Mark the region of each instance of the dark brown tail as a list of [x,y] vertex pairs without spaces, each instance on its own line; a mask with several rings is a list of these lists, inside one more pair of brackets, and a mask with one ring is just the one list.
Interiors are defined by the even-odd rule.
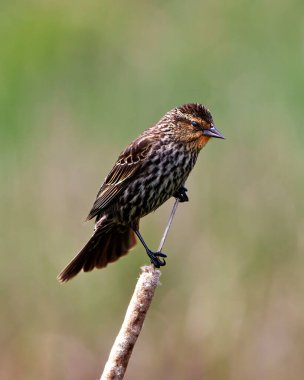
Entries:
[[135,235],[132,229],[126,226],[124,230],[120,230],[116,225],[106,226],[100,226],[85,246],[58,276],[57,279],[61,282],[66,282],[75,276],[83,269],[84,272],[90,271],[95,268],[103,268],[109,263],[116,261],[122,256],[128,253],[128,252],[136,243]]

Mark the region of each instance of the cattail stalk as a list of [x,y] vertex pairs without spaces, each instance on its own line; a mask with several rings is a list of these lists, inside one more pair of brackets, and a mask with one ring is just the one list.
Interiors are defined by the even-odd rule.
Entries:
[[[153,298],[156,288],[159,283],[161,272],[151,265],[140,268],[142,272],[138,280],[132,297],[130,302],[122,325],[113,345],[107,362],[100,380],[119,380],[123,379],[125,373],[128,365],[129,360],[138,337],[140,333],[147,313]],[[163,246],[173,220],[179,201],[176,199],[169,219],[167,225],[160,243],[158,251],[160,252]]]

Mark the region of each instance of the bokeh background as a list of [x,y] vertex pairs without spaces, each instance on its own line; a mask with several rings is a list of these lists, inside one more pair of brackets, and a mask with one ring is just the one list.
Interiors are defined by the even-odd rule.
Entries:
[[[170,108],[188,102],[200,102],[208,105],[220,130],[228,140],[210,142],[201,154],[188,182],[190,203],[180,205],[164,250],[169,256],[157,293],[130,362],[125,379],[253,379],[302,379],[304,370],[303,250],[304,246],[303,167],[304,163],[303,102],[304,68],[304,1],[175,1],[38,1],[1,1],[0,90],[1,265],[0,270],[1,314],[0,379],[63,379],[83,380],[98,379],[120,326],[141,266],[148,260],[140,245],[126,257],[104,270],[81,275],[68,284],[60,285],[55,277],[92,234],[92,223],[83,223],[101,183],[122,149],[144,129],[153,124]],[[142,220],[142,232],[151,247],[157,247],[173,203],[173,199],[155,213]]]

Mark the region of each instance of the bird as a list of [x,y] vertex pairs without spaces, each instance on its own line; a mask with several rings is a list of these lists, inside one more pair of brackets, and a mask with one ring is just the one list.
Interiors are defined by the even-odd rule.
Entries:
[[139,222],[142,217],[154,211],[170,198],[174,197],[181,202],[189,201],[184,184],[196,162],[199,152],[211,138],[225,139],[215,126],[211,113],[204,105],[197,103],[188,103],[170,110],[154,125],[142,132],[120,155],[101,187],[86,220],[95,219],[95,226],[93,235],[83,248],[57,277],[60,282],[65,282],[71,279],[81,271],[87,272],[97,268],[103,268],[127,254],[136,243],[136,235],[142,243],[152,264],[157,268],[166,265],[164,252],[154,252],[148,248],[139,230]]

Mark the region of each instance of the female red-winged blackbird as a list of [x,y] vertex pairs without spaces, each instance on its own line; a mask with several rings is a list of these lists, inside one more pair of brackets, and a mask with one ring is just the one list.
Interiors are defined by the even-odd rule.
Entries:
[[164,266],[166,261],[159,259],[167,256],[160,252],[153,252],[148,248],[139,232],[139,222],[140,218],[155,210],[173,195],[181,201],[188,201],[186,190],[183,186],[196,161],[199,152],[211,137],[224,138],[215,127],[209,110],[200,104],[187,104],[167,112],[158,123],[145,131],[123,151],[98,192],[97,197],[86,220],[96,217],[94,234],[85,246],[63,271],[58,276],[59,281],[67,281],[79,273],[82,269],[86,272],[95,268],[102,268],[126,254],[136,243],[135,233],[142,243],[152,263],[157,267]]

